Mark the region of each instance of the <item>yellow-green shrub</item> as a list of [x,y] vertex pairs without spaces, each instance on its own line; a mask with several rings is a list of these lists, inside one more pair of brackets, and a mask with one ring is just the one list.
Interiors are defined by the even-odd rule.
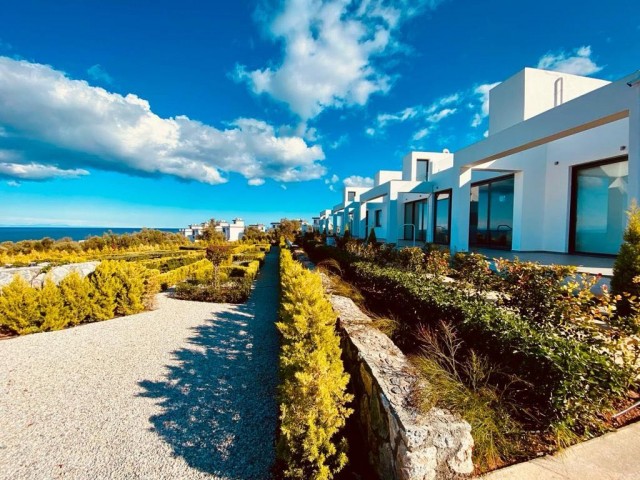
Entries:
[[148,304],[149,297],[156,292],[157,281],[150,271],[142,266],[135,263],[120,261],[105,261],[100,263],[96,270],[88,277],[95,288],[93,299],[94,308],[92,317],[98,320],[105,320],[121,315],[128,315],[142,312]]
[[83,278],[78,272],[73,272],[68,275],[57,285],[64,305],[64,314],[68,321],[69,325],[77,325],[89,320],[92,310],[92,299],[96,293],[92,283],[87,279]]
[[47,278],[38,293],[38,303],[41,325],[40,327],[42,331],[60,330],[66,327],[69,323],[69,318],[65,315],[63,298],[57,286],[51,279]]
[[38,291],[32,287],[20,276],[16,275],[11,282],[0,289],[0,326],[14,333],[22,335],[39,331],[40,317],[38,305]]
[[[157,276],[157,280],[161,285],[166,286],[176,285],[176,284],[189,279],[194,279],[200,281],[210,280],[213,273],[213,266],[211,262],[205,258],[199,261],[164,273]],[[221,279],[223,282],[224,278]]]
[[279,391],[280,413],[280,427],[277,447],[278,467],[285,478],[325,480],[330,479],[343,468],[347,461],[346,452],[346,440],[339,436],[347,418],[352,412],[346,405],[353,397],[345,392],[349,377],[344,371],[340,355],[339,339],[335,331],[335,315],[323,289],[320,277],[304,268],[292,259],[291,253],[283,249],[281,253],[281,291],[280,320],[277,326],[282,335],[280,366],[282,381]]

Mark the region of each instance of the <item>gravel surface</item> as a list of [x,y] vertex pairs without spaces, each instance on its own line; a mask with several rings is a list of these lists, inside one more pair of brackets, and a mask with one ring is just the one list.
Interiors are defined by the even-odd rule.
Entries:
[[278,339],[274,323],[277,316],[278,288],[277,251],[269,254],[248,304],[235,306],[174,300],[163,294],[158,296],[158,308],[154,311],[56,332],[42,333],[0,341],[0,479],[67,479],[197,479],[204,478],[237,479],[269,478],[269,469],[274,459],[274,442],[277,417],[276,402]]

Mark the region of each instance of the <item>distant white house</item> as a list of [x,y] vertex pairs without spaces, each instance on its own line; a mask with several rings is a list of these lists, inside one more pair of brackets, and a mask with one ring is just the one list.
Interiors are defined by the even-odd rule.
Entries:
[[243,237],[245,228],[245,224],[243,220],[239,218],[235,218],[231,223],[224,221],[217,222],[215,230],[223,233],[227,241],[235,241],[239,240]]
[[202,232],[207,225],[207,223],[202,223],[200,224],[191,224],[185,228],[179,229],[179,233],[183,235],[191,241],[195,241]]
[[449,246],[452,251],[464,251],[477,247],[527,251],[614,254],[618,251],[626,223],[625,212],[633,198],[640,200],[640,71],[614,82],[537,69],[526,68],[492,89],[490,94],[488,134],[486,138],[455,153],[413,152],[404,157],[401,171],[381,171],[376,174],[373,187],[361,189],[345,187],[342,202],[330,210],[322,210],[318,222],[320,231],[343,235],[347,229],[354,237],[365,238],[373,228],[378,240],[406,245],[433,242]]
[[266,232],[266,228],[264,224],[251,224],[247,226],[247,228],[251,228],[263,233]]
[[[239,218],[235,218],[231,223],[224,220],[218,221],[215,222],[215,231],[223,233],[227,241],[236,241],[242,239],[245,229],[245,225],[243,220]],[[208,226],[208,221],[200,224],[192,224],[185,228],[179,230],[179,233],[190,239],[191,241],[195,241],[202,233],[204,229]]]

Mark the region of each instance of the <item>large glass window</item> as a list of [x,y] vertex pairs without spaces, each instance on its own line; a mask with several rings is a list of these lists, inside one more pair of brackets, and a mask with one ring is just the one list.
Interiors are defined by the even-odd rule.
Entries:
[[514,177],[513,176],[471,186],[470,223],[470,236],[469,243],[473,246],[484,246],[498,248],[511,249],[512,241],[513,213],[514,183]]
[[348,201],[350,202],[354,201],[356,192],[349,191],[348,194]]
[[382,215],[382,210],[375,210],[375,227],[381,227],[382,225],[382,219],[381,221]]
[[601,164],[575,168],[573,172],[573,211],[572,234],[573,240],[572,251],[588,253],[616,254],[621,244],[626,221],[625,212],[627,207],[628,161],[626,159]]
[[435,194],[434,230],[434,243],[446,245],[450,245],[450,223],[451,201],[451,190],[444,192],[439,192]]
[[429,160],[418,159],[417,161],[416,170],[416,180],[419,181],[427,181],[428,177],[428,170]]
[[403,235],[404,240],[413,240],[415,234],[415,240],[422,241],[426,241],[426,221],[427,199],[417,201],[408,203],[405,204]]

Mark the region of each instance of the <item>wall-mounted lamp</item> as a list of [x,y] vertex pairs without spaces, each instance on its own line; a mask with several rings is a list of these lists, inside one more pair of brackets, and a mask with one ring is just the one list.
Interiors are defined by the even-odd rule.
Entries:
[[620,151],[625,151],[627,148],[627,146],[623,145],[624,146],[620,146]]
[[555,161],[554,164],[554,165],[558,166],[556,165],[559,165],[559,161]]
[[633,87],[637,85],[640,85],[640,71],[636,73],[636,74],[631,80],[627,82],[627,84],[629,87]]

